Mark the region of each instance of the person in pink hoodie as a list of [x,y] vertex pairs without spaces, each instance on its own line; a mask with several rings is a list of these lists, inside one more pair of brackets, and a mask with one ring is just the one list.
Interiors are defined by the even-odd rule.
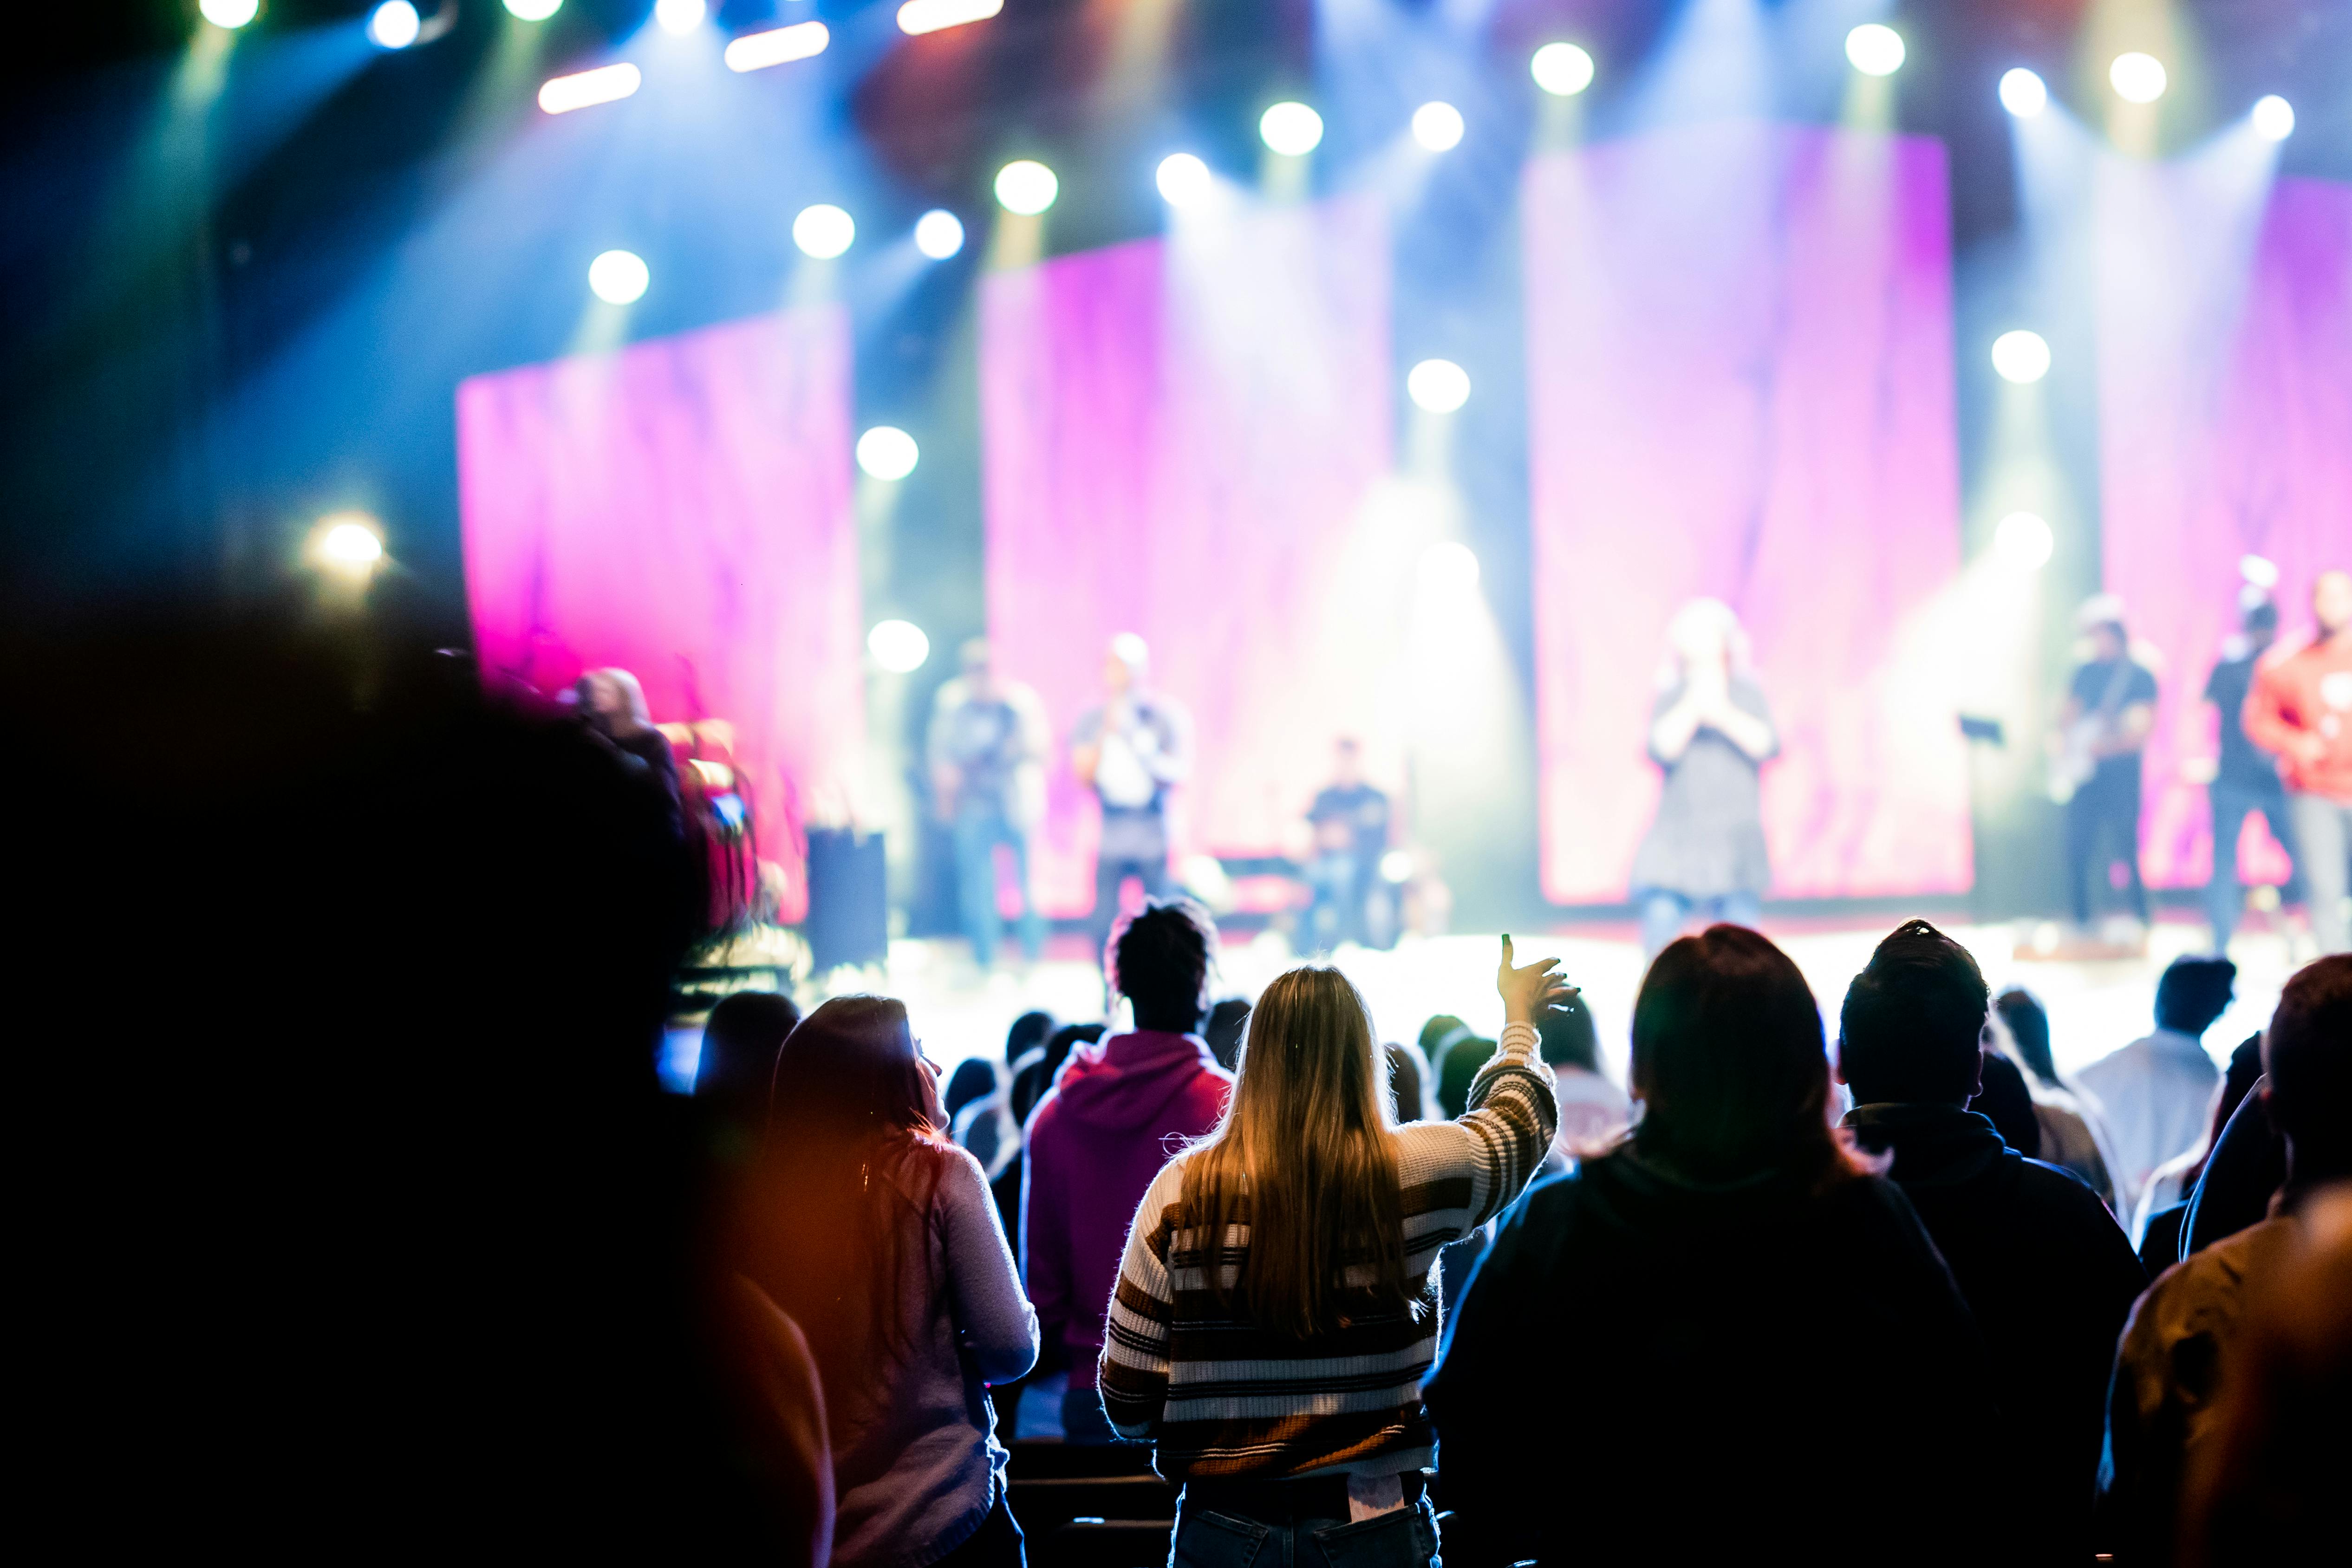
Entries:
[[1021,1228],[1024,1277],[1045,1343],[1065,1345],[1071,1372],[1063,1408],[1066,1437],[1076,1444],[1115,1441],[1094,1378],[1129,1227],[1148,1187],[1171,1155],[1217,1125],[1233,1082],[1201,1035],[1218,941],[1210,914],[1190,899],[1154,900],[1113,935],[1108,948],[1112,986],[1133,1006],[1134,1030],[1076,1050],[1029,1121]]

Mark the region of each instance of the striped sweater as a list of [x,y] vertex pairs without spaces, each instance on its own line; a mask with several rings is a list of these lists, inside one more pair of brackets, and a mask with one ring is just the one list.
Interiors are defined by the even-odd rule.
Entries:
[[[1203,1236],[1189,1228],[1180,1201],[1184,1155],[1165,1166],[1145,1194],[1129,1233],[1109,1314],[1099,1375],[1105,1409],[1122,1437],[1156,1441],[1156,1468],[1170,1479],[1224,1477],[1271,1479],[1323,1473],[1391,1474],[1427,1467],[1433,1439],[1420,1395],[1439,1343],[1441,1303],[1433,1270],[1440,1249],[1486,1222],[1519,1195],[1549,1147],[1558,1118],[1551,1071],[1539,1060],[1535,1029],[1514,1022],[1473,1082],[1465,1114],[1455,1122],[1411,1124],[1395,1130],[1406,1280],[1419,1284],[1410,1310],[1351,1316],[1328,1334],[1307,1343],[1222,1312],[1205,1287]],[[1219,1257],[1229,1289],[1249,1245],[1246,1225],[1231,1225]]]

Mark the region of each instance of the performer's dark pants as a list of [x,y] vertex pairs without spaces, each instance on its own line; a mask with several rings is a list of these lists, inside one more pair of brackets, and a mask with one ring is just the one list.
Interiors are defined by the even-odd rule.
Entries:
[[1153,856],[1097,857],[1096,892],[1091,927],[1091,955],[1100,963],[1104,958],[1105,948],[1120,911],[1120,892],[1125,880],[1131,875],[1139,881],[1146,898],[1165,896],[1170,887],[1165,850]]
[[2105,884],[2113,861],[2120,857],[2128,870],[2127,889],[2134,915],[2145,925],[2150,919],[2148,901],[2137,862],[2137,841],[2141,805],[2141,766],[2137,757],[2104,763],[2066,803],[2064,824],[2064,857],[2074,921],[2086,926],[2092,920],[2095,899],[2092,883]]
[[2206,894],[2207,913],[2216,949],[2225,946],[2236,928],[2243,910],[2243,893],[2238,876],[2238,846],[2246,816],[2261,810],[2271,833],[2288,852],[2292,871],[2281,898],[2287,904],[2300,902],[2302,887],[2301,865],[2283,784],[2274,778],[2263,783],[2231,783],[2217,780],[2209,788],[2213,844],[2212,868]]

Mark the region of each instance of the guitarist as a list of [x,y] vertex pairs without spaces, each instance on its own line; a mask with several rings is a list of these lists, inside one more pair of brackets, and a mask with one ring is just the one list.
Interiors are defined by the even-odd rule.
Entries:
[[2111,594],[2087,600],[2077,612],[2077,626],[2088,643],[2090,657],[2074,671],[2053,738],[2053,791],[2064,799],[2064,866],[2074,921],[2086,928],[2092,922],[2092,878],[2104,882],[2118,855],[2126,866],[2133,913],[2144,927],[2150,922],[2149,904],[2137,863],[2143,751],[2153,725],[2158,686],[2152,672],[2131,657],[2122,601]]

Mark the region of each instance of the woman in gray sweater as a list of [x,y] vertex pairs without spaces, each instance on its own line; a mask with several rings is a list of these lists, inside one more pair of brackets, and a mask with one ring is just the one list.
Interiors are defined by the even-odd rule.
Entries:
[[985,1385],[1023,1375],[1038,1354],[1038,1330],[980,1166],[948,1138],[932,1066],[919,1052],[900,1001],[856,995],[827,1001],[793,1031],[777,1055],[766,1154],[744,1218],[747,1270],[804,1330],[818,1364],[829,1421],[837,1501],[833,1563],[853,1568],[927,1568],[1022,1563],[1023,1542],[1004,1502],[1005,1450],[996,1440]]

